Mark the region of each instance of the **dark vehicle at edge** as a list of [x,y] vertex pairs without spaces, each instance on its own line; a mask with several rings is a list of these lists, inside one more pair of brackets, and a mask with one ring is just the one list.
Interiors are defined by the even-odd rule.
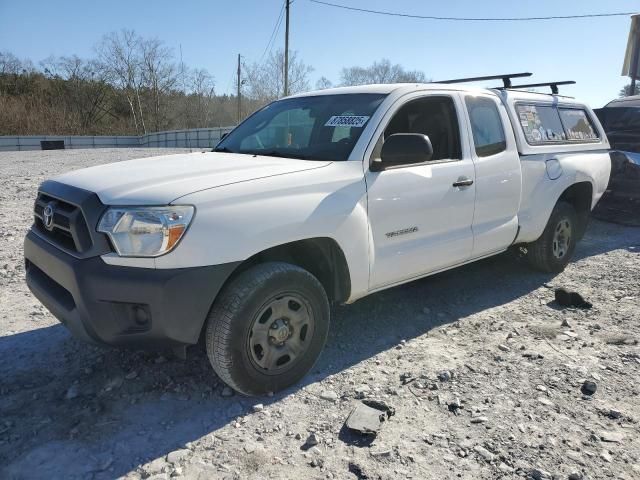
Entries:
[[610,180],[607,190],[593,213],[596,218],[617,223],[640,226],[640,96],[633,96],[619,99],[609,102],[604,108],[594,110],[604,128],[612,148],[611,157],[612,164]]

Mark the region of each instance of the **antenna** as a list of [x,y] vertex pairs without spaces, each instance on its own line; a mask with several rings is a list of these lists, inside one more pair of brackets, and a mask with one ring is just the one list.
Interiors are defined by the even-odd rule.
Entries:
[[558,81],[556,82],[547,82],[527,84],[517,85],[513,85],[509,87],[497,87],[497,89],[503,90],[507,88],[516,89],[526,88],[545,87],[550,87],[552,94],[557,95],[559,92],[558,85],[567,85],[576,84],[576,81]]
[[497,75],[474,77],[455,79],[433,82],[432,83],[450,84],[459,83],[464,83],[480,81],[489,80],[502,80],[505,88],[510,88],[512,84],[511,81],[512,78],[516,78],[529,77],[533,74],[529,72],[523,72],[521,73],[503,74]]

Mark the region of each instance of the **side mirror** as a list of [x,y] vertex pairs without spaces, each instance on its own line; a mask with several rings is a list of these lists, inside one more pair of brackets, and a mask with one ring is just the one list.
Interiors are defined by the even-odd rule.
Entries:
[[381,160],[372,162],[370,169],[372,171],[381,171],[393,167],[404,165],[416,164],[430,161],[433,156],[433,148],[431,143],[429,137],[423,134],[407,133],[400,133],[389,136],[384,142],[381,152]]

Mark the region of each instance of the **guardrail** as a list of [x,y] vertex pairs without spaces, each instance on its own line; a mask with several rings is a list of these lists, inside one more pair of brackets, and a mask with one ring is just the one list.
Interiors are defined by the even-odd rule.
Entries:
[[39,136],[0,136],[0,151],[42,150],[41,141],[64,141],[64,149],[115,148],[135,148],[139,147],[172,148],[213,148],[225,133],[229,133],[234,127],[224,127],[177,130],[150,133],[140,136],[57,136],[53,135]]

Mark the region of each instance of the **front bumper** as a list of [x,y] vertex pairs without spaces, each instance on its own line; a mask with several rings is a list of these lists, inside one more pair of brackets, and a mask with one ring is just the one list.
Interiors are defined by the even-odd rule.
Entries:
[[151,269],[108,265],[99,257],[79,259],[57,248],[30,230],[25,239],[24,246],[27,285],[36,297],[77,337],[89,342],[113,345],[128,345],[149,348],[172,348],[196,343],[211,305],[222,286],[239,263],[180,269]]

